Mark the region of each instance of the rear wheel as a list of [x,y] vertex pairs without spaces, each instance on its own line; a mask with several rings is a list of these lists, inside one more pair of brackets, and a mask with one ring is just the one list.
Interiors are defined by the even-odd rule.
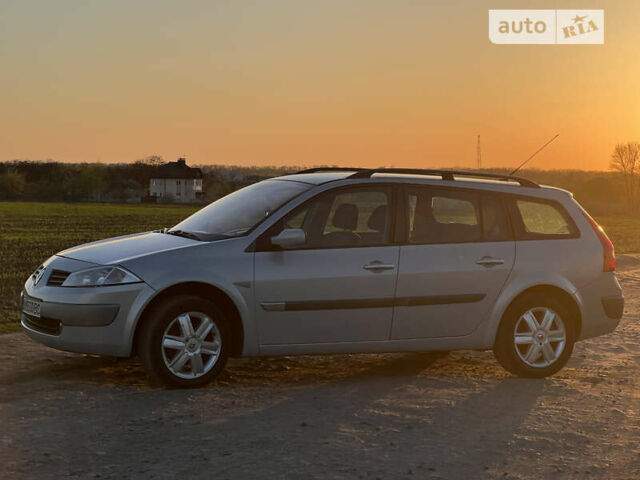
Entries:
[[151,377],[169,387],[178,388],[191,388],[205,385],[215,378],[223,369],[228,356],[229,339],[226,316],[213,302],[194,296],[176,296],[161,302],[150,311],[140,333],[138,351],[143,364]]
[[523,296],[515,301],[509,308],[502,319],[494,347],[494,354],[501,365],[510,372],[520,376],[537,378],[552,375],[561,369],[567,362],[572,352],[575,341],[575,333],[574,322],[568,309],[556,298],[538,293],[532,293]]

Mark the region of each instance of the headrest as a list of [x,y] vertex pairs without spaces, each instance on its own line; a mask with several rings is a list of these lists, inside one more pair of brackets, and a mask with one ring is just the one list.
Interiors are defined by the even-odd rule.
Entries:
[[386,225],[387,205],[380,205],[376,207],[370,216],[367,224],[369,228],[378,232],[384,232]]
[[344,203],[339,206],[336,211],[332,219],[332,225],[338,228],[348,230],[354,230],[357,228],[358,220],[358,209],[356,205],[348,203]]

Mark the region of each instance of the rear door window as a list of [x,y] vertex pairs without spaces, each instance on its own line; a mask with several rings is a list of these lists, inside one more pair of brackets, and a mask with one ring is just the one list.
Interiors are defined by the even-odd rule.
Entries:
[[452,191],[419,187],[408,187],[406,203],[408,210],[407,214],[409,231],[408,233],[409,243],[430,244],[476,242],[482,240],[482,229],[480,221],[480,213],[478,197],[475,193],[463,191]]

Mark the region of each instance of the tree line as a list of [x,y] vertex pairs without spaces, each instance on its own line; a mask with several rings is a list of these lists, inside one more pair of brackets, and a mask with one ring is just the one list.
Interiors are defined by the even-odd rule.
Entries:
[[[148,195],[149,183],[157,167],[165,163],[161,156],[150,156],[128,164],[76,163],[67,163],[51,161],[38,161],[20,160],[0,162],[0,200],[126,202],[138,202]],[[241,187],[262,179],[294,172],[297,168],[277,167],[231,167],[215,165],[199,166],[203,173],[203,188],[205,195],[202,201],[212,201]]]
[[[148,195],[149,182],[156,168],[165,162],[160,156],[150,156],[128,164],[72,163],[20,160],[0,162],[0,200],[47,201],[138,202]],[[622,213],[626,211],[636,212],[640,198],[640,143],[630,143],[616,146],[611,159],[611,171],[549,170],[529,169],[519,172],[520,175],[542,184],[556,186],[573,192],[577,200],[590,210],[599,213]],[[246,185],[268,178],[298,171],[302,167],[250,167],[215,165],[200,165],[203,175],[204,202],[210,202]],[[509,169],[484,169],[496,173],[509,174]]]

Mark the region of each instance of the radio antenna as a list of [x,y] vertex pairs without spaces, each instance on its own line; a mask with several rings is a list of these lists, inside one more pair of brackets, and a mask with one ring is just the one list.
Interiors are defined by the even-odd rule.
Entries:
[[509,174],[509,175],[513,175],[519,170],[534,157],[547,146],[555,140],[559,135],[560,134],[557,134],[542,146],[528,158]]

